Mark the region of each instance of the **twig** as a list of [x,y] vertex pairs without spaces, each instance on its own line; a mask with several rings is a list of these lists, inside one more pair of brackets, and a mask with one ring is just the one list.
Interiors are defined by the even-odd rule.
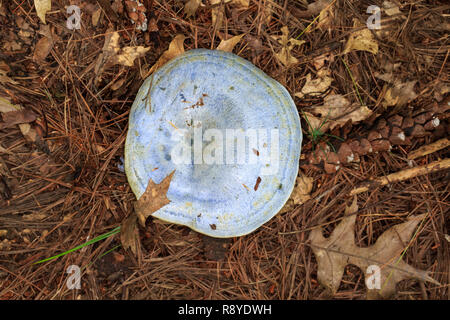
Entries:
[[409,153],[408,157],[409,161],[432,153],[450,146],[450,141],[448,138],[444,138],[428,145],[423,146],[418,149],[413,151]]
[[442,160],[433,162],[422,166],[407,169],[382,177],[381,177],[365,182],[360,186],[354,189],[350,192],[350,196],[352,196],[364,192],[368,191],[371,187],[377,187],[386,185],[390,183],[402,181],[418,176],[450,168],[450,157]]

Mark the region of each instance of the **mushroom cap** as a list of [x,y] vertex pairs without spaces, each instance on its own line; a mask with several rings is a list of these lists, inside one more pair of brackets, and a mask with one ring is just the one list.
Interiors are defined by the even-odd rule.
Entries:
[[[248,61],[232,53],[203,49],[195,49],[187,52],[170,61],[145,80],[138,93],[130,111],[129,126],[125,149],[125,171],[132,190],[138,200],[145,191],[150,178],[158,184],[175,169],[167,194],[171,202],[151,215],[169,222],[188,226],[198,232],[214,237],[235,237],[250,233],[275,216],[288,199],[293,189],[298,171],[302,137],[299,115],[292,98],[284,87]],[[244,145],[239,145],[239,134],[247,134]],[[257,133],[257,143],[249,137]],[[245,155],[239,161],[239,153]]]

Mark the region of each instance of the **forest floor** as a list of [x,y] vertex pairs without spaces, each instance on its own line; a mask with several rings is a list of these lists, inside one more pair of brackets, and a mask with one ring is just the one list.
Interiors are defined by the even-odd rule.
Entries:
[[[46,24],[38,16],[32,0],[0,0],[0,221],[0,299],[370,299],[365,282],[365,271],[350,259],[335,290],[326,287],[318,274],[318,263],[311,240],[312,230],[323,230],[325,237],[331,236],[350,208],[352,191],[366,181],[442,161],[449,157],[448,137],[449,127],[449,7],[447,1],[320,0],[316,1],[273,0],[205,1],[196,9],[197,1],[172,0],[142,0],[147,20],[147,31],[136,30],[140,18],[125,1],[52,1],[51,9],[45,15]],[[177,35],[184,35],[184,51],[196,48],[216,49],[222,40],[243,35],[230,50],[252,63],[286,87],[293,98],[302,120],[303,140],[299,174],[307,179],[310,189],[298,199],[290,201],[283,211],[257,230],[245,236],[224,240],[209,238],[184,227],[149,217],[145,227],[139,226],[139,242],[136,255],[122,246],[120,235],[116,234],[55,259],[39,264],[34,262],[68,251],[116,228],[132,213],[135,199],[122,168],[129,113],[136,94],[144,79]],[[383,233],[415,216],[423,214],[421,222],[392,259],[401,259],[414,268],[426,271],[436,282],[408,279],[397,282],[395,292],[389,299],[450,299],[449,171],[427,167],[431,172],[413,173],[410,177],[378,184],[356,193],[354,241],[358,247],[370,248]],[[340,151],[343,141],[359,141],[352,154],[352,160],[337,167],[331,156],[313,161],[316,151],[324,147]],[[116,58],[104,48],[114,32],[119,33],[119,47],[133,47],[136,53],[130,64],[110,62]],[[330,97],[339,97],[358,108],[347,117],[341,114],[328,118],[314,108],[328,104]],[[72,290],[67,286],[68,268],[73,265],[81,267],[81,289]],[[372,14],[366,11],[371,4],[380,7],[381,29],[367,29],[366,22]],[[68,29],[67,20],[75,22],[67,11],[69,5],[79,6],[81,14],[81,29]],[[411,153],[437,141],[445,145],[413,159]],[[369,143],[371,153],[364,149],[362,137]],[[16,112],[7,112],[12,104]]]

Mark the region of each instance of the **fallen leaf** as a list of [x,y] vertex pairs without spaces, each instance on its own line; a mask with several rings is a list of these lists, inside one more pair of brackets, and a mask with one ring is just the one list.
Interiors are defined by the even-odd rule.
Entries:
[[287,212],[292,210],[296,205],[300,205],[304,203],[311,198],[310,194],[312,190],[313,182],[314,179],[311,177],[309,177],[304,174],[300,172],[296,180],[296,183],[290,197],[280,212],[281,213]]
[[226,4],[230,4],[234,6],[238,9],[247,9],[249,5],[249,0],[210,0],[210,3],[212,7],[211,13],[212,17],[212,25],[213,25],[215,29],[220,29],[222,26],[223,20],[225,15],[224,6]]
[[120,48],[119,42],[120,36],[118,32],[114,32],[112,35],[106,38],[104,46],[103,51],[108,57],[110,61],[114,64],[119,64],[130,67],[133,66],[135,59],[139,58],[145,55],[146,52],[150,50],[150,48],[146,48],[142,46],[126,47]]
[[384,107],[389,107],[394,106],[401,107],[405,105],[409,102],[415,99],[417,95],[414,90],[414,86],[416,83],[416,81],[410,81],[405,83],[398,81],[394,81],[394,86],[389,88],[386,92],[383,103],[382,103]]
[[46,23],[45,16],[47,12],[51,10],[51,0],[34,0],[35,10],[36,8],[37,15],[41,20],[45,25]]
[[184,11],[185,13],[187,18],[188,18],[194,15],[200,5],[202,1],[200,0],[190,0],[185,4]]
[[153,66],[152,66],[147,74],[147,76],[149,75],[158,69],[172,59],[181,54],[184,53],[184,44],[185,36],[180,34],[179,34],[172,40],[169,46],[168,50],[165,51]]
[[137,225],[137,217],[134,212],[125,219],[121,225],[121,230],[120,237],[122,245],[125,249],[130,249],[136,256],[139,242],[138,230]]
[[331,94],[324,98],[324,103],[322,106],[318,106],[311,109],[313,113],[320,114],[320,118],[315,117],[309,113],[307,113],[308,120],[314,130],[319,128],[323,133],[329,129],[331,130],[337,126],[343,126],[348,120],[352,120],[352,123],[356,123],[367,119],[373,112],[366,106],[362,106],[358,104],[352,104],[343,96],[339,94]]
[[272,19],[273,9],[273,5],[272,0],[265,0],[263,7],[263,14],[264,20],[266,25],[269,25]]
[[318,14],[328,6],[331,2],[331,0],[319,0],[312,3],[308,4],[307,9],[308,14],[312,15],[316,15]]
[[166,195],[170,185],[173,175],[175,171],[172,171],[160,184],[156,184],[150,179],[148,183],[147,187],[145,191],[142,195],[135,203],[135,211],[139,220],[139,223],[143,226],[145,226],[146,218],[170,202]]
[[102,12],[101,8],[99,8],[93,12],[92,15],[92,24],[93,26],[97,26],[98,23]]
[[50,53],[53,46],[53,42],[50,38],[44,37],[40,39],[39,39],[37,43],[36,44],[33,56],[33,60],[37,61],[38,62],[42,62],[48,55]]
[[9,40],[11,41],[5,41],[3,47],[5,50],[10,51],[17,51],[21,49],[22,48],[20,44],[17,41],[13,40]]
[[[27,123],[22,123],[24,124],[19,124],[19,127],[23,136],[27,138],[27,140],[34,142],[36,142],[39,136],[35,129],[31,127],[31,125]],[[1,113],[5,113],[17,111],[20,111],[24,109],[22,106],[12,104],[8,99],[1,97],[0,98],[0,111]]]
[[291,52],[295,45],[302,45],[306,41],[289,38],[289,31],[287,26],[281,28],[282,36],[274,36],[273,38],[277,40],[281,44],[281,48],[280,52],[274,54],[277,58],[284,66],[289,67],[293,65],[298,63],[298,59],[291,55]]
[[384,1],[382,5],[385,12],[388,16],[392,16],[394,15],[401,14],[401,13],[398,6],[392,2],[390,1]]
[[318,96],[322,95],[330,86],[334,78],[329,77],[330,73],[329,69],[322,69],[317,72],[317,77],[313,80],[310,72],[306,77],[306,82],[301,91],[294,94],[296,97],[303,98],[305,95]]
[[[334,21],[333,19],[334,17],[333,6],[331,6],[332,0],[319,0],[308,5],[307,12],[312,15],[315,15],[319,14],[319,18],[315,27],[321,30],[328,29]],[[305,32],[311,32],[315,29],[311,28],[307,28],[309,29]]]
[[111,85],[111,90],[115,91],[122,87],[126,80],[125,76],[124,78],[122,78],[118,80]]
[[244,35],[245,34],[240,34],[242,35],[234,36],[227,40],[222,40],[218,46],[216,50],[219,50],[228,52],[232,52],[237,43],[241,40]]
[[225,14],[224,10],[224,6],[222,4],[222,0],[211,0],[210,2],[212,7],[211,11],[212,19],[212,25],[213,25],[215,29],[220,29],[222,25],[223,19]]
[[330,53],[325,53],[321,55],[314,58],[312,62],[315,69],[318,70],[322,69],[324,66],[328,61],[331,63],[334,61],[334,56]]
[[113,60],[115,64],[119,64],[130,67],[133,66],[135,58],[136,59],[144,56],[146,52],[150,50],[150,48],[146,48],[141,46],[138,46],[134,47],[123,47],[121,53],[116,56],[115,56]]
[[[364,26],[364,28],[360,30],[353,32],[350,36],[346,44],[343,54],[348,53],[352,51],[367,51],[377,55],[378,51],[378,44],[370,30]],[[354,27],[357,28],[363,27],[356,18],[354,21]]]
[[[377,266],[380,270],[380,288],[372,290],[386,299],[394,294],[396,284],[403,280],[413,278],[438,284],[439,283],[429,276],[428,272],[416,269],[406,263],[401,259],[401,255],[409,241],[413,232],[420,221],[426,218],[426,214],[411,217],[406,222],[393,226],[382,234],[372,246],[364,248],[355,245],[355,222],[358,209],[356,196],[355,195],[352,205],[345,210],[345,216],[332,233],[328,239],[323,236],[321,228],[312,230],[309,237],[313,251],[318,263],[318,281],[333,294],[337,293],[346,265],[351,264],[358,266],[365,274],[370,266]],[[366,273],[366,280],[370,275]]]
[[10,69],[8,65],[3,61],[0,61],[0,83],[5,83],[16,84],[18,83],[6,75],[10,72]]
[[15,125],[25,123],[29,123],[34,121],[37,119],[37,115],[32,111],[27,109],[22,109],[20,110],[7,112],[2,114],[3,122],[0,122],[0,129],[3,129],[11,127]]

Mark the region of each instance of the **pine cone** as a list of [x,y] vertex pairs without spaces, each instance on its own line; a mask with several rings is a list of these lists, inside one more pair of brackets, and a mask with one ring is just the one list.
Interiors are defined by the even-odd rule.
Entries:
[[329,146],[323,143],[319,144],[314,151],[306,156],[306,163],[301,163],[301,167],[312,167],[321,169],[330,174],[336,172],[341,166],[356,162],[359,162],[361,156],[374,152],[390,151],[394,145],[412,145],[411,139],[429,135],[436,129],[440,129],[443,120],[448,118],[447,110],[450,110],[450,100],[448,96],[444,101],[439,104],[435,104],[428,110],[422,110],[413,116],[407,117],[403,117],[399,115],[395,115],[386,119],[379,119],[372,130],[368,134],[366,138],[348,139],[339,146],[336,152],[332,150]]

